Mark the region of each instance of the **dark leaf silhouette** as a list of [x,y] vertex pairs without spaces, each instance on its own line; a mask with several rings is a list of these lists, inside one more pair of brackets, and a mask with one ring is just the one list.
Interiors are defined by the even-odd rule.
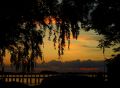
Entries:
[[[56,0],[31,0],[27,1],[23,0],[19,0],[17,1],[4,1],[0,3],[0,28],[0,60],[1,64],[5,55],[5,50],[9,51],[11,55],[11,63],[16,66],[16,69],[20,69],[23,65],[26,67],[25,70],[29,68],[30,69],[34,67],[35,65],[34,60],[39,57],[43,60],[43,56],[41,46],[42,45],[44,44],[43,41],[45,34],[46,29],[49,29],[49,37],[48,39],[53,41],[54,42],[54,46],[55,50],[58,47],[58,55],[60,57],[64,54],[64,50],[66,45],[68,45],[68,50],[70,47],[70,37],[72,33],[73,39],[77,39],[80,32],[80,28],[84,28],[86,31],[93,30],[94,30],[99,34],[104,36],[101,42],[101,39],[100,42],[99,47],[103,48],[103,53],[105,52],[105,48],[119,44],[120,44],[120,30],[119,32],[120,26],[120,20],[118,19],[120,15],[120,3],[119,1],[109,0],[64,0],[60,3]],[[54,38],[52,40],[51,37],[53,34]],[[78,25],[80,21],[81,25]],[[65,44],[67,40],[68,44]]]

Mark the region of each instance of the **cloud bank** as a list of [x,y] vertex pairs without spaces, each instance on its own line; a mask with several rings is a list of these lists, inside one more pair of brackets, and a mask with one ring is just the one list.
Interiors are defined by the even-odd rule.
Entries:
[[[106,70],[106,67],[104,63],[104,61],[94,61],[90,60],[84,61],[77,60],[73,61],[64,62],[52,60],[52,61],[46,63],[40,64],[36,64],[35,69],[34,73],[35,72],[49,71],[62,72],[104,72],[104,67]],[[5,69],[5,71],[12,72],[16,71],[14,70],[16,69],[9,67],[11,66],[6,66]]]
[[45,71],[43,70],[49,71],[64,72],[104,72],[104,68],[106,68],[104,62],[105,61],[90,61],[92,60],[82,61],[78,60],[66,62],[57,61],[53,60],[54,61],[51,61],[47,63],[42,64],[38,64],[36,65],[36,69],[34,70],[39,71]]

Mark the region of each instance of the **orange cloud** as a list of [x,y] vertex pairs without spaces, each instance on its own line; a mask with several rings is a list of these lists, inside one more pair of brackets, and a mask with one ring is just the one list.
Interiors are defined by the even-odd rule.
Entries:
[[99,69],[95,67],[94,67],[81,67],[80,70],[83,71],[95,71]]
[[56,23],[56,19],[55,18],[51,16],[48,16],[44,18],[44,22],[46,25],[51,24],[55,25]]

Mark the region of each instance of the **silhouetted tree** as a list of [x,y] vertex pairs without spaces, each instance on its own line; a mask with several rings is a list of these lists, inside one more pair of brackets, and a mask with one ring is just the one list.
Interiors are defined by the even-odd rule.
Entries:
[[[34,66],[34,59],[39,56],[42,60],[42,52],[41,48],[40,48],[43,43],[43,39],[45,35],[45,31],[47,27],[49,30],[49,40],[51,40],[51,35],[55,36],[54,37],[53,40],[55,48],[56,46],[56,42],[58,42],[58,55],[59,57],[64,54],[64,49],[66,41],[68,41],[68,47],[69,49],[70,41],[70,32],[72,32],[73,39],[74,37],[76,40],[79,34],[80,28],[84,28],[87,31],[91,30],[95,30],[98,34],[103,35],[104,35],[103,39],[101,40],[100,41],[99,47],[103,48],[103,54],[105,50],[105,47],[109,47],[113,45],[120,44],[120,33],[119,29],[120,27],[119,23],[120,23],[119,17],[120,13],[120,3],[119,1],[109,0],[64,0],[60,3],[58,3],[58,0],[31,0],[27,1],[23,0],[18,0],[16,1],[4,1],[0,3],[0,53],[1,57],[4,57],[6,49],[10,51],[12,64],[15,65],[16,69],[20,69],[22,65],[23,66],[27,64],[26,68],[30,67],[31,70]],[[114,50],[119,51],[120,51],[120,47],[119,47]],[[0,60],[2,63],[2,58],[1,60]]]

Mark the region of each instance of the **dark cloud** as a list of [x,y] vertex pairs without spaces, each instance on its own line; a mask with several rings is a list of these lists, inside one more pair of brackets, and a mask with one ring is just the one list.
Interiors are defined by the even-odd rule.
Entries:
[[90,41],[94,40],[97,41],[101,39],[101,36],[90,34],[92,35],[87,35],[87,38],[84,40],[92,40]]
[[97,46],[87,45],[82,45],[82,47],[91,48],[97,48]]

